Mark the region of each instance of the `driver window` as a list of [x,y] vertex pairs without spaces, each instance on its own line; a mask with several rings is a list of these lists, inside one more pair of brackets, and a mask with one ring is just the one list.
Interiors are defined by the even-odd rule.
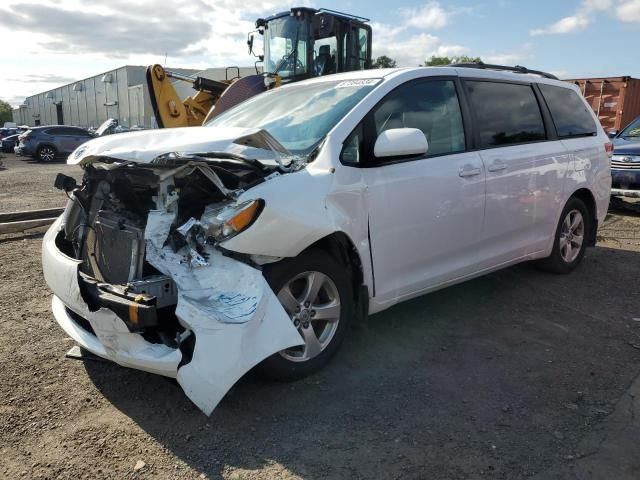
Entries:
[[431,81],[415,82],[401,86],[389,94],[375,109],[373,113],[376,137],[385,130],[399,128],[418,128],[426,135],[429,147],[428,152],[429,156],[461,152],[465,150],[465,138],[462,117],[454,82],[450,80],[433,80]]

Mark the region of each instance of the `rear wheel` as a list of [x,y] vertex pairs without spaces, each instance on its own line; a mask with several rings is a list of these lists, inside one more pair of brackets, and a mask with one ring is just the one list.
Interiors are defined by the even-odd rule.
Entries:
[[584,202],[578,198],[572,197],[567,203],[562,213],[556,230],[553,249],[551,255],[540,263],[545,269],[556,273],[568,273],[575,269],[582,259],[586,249],[588,234],[591,227],[589,211]]
[[264,275],[305,343],[303,346],[289,348],[273,355],[262,362],[260,368],[267,376],[279,380],[288,381],[302,378],[321,369],[337,351],[347,331],[353,306],[353,296],[351,282],[343,267],[334,258],[322,251],[313,249],[293,259],[287,259],[264,268]]
[[54,161],[56,157],[57,152],[55,148],[49,145],[45,145],[38,148],[36,156],[38,160],[45,163],[49,163]]

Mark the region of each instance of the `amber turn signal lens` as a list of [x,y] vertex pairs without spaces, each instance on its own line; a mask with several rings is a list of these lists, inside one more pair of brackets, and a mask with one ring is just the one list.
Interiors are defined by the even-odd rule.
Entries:
[[251,224],[258,214],[260,205],[259,201],[253,201],[225,222],[225,230],[229,231],[230,229],[233,233],[237,233],[241,231]]

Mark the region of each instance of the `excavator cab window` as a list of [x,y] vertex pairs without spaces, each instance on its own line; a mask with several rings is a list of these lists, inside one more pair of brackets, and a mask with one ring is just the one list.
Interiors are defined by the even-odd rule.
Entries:
[[362,70],[370,67],[369,48],[369,31],[364,28],[352,27],[344,37],[343,60],[345,66],[344,71]]
[[265,71],[278,74],[284,79],[299,77],[308,73],[308,54],[307,50],[309,38],[309,22],[305,20],[304,16],[283,16],[269,21],[264,30]]
[[337,40],[336,36],[331,36],[331,37],[319,39],[314,42],[314,75],[318,76],[336,73],[337,63]]
[[264,72],[279,75],[283,83],[335,73],[367,69],[371,67],[371,27],[366,24],[367,20],[338,12],[301,7],[266,19],[258,19],[256,26],[264,36]]

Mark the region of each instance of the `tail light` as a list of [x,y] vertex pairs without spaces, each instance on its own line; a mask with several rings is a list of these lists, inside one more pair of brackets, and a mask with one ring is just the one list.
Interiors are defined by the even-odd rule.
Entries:
[[614,148],[613,144],[610,142],[604,143],[605,151],[609,157],[610,158],[611,158],[613,154]]

